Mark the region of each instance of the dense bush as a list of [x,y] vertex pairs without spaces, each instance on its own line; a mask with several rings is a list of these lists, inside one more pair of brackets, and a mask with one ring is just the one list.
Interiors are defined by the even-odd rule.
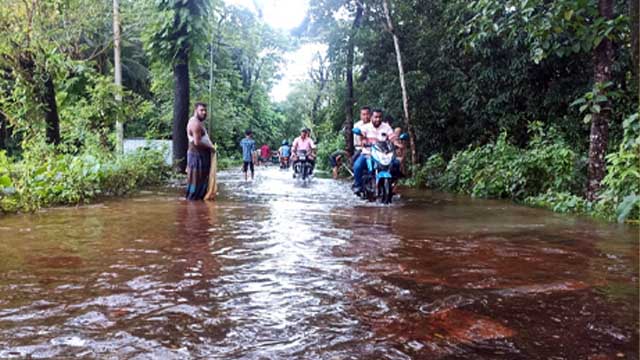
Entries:
[[417,187],[440,188],[444,172],[447,166],[446,160],[445,160],[440,153],[431,155],[423,165],[419,165],[409,171],[413,176],[403,180],[403,184],[410,186]]
[[61,204],[75,204],[82,203],[99,196],[122,195],[144,186],[159,184],[168,177],[170,169],[165,165],[162,152],[153,150],[141,150],[133,154],[118,156],[89,149],[74,154],[57,152],[53,147],[41,144],[34,144],[24,153],[24,157],[20,161],[14,162],[7,158],[4,151],[0,151],[0,212],[31,211],[46,206]]
[[329,160],[328,160],[330,155],[337,150],[344,149],[344,137],[340,136],[331,138],[326,136],[325,141],[323,141],[318,144],[318,149],[316,163],[316,168],[323,170],[331,170]]
[[[579,186],[581,179],[577,176],[579,165],[577,156],[562,140],[552,127],[545,132],[537,122],[529,126],[533,137],[527,148],[522,149],[508,142],[506,133],[502,133],[496,142],[465,150],[454,155],[440,178],[429,181],[449,191],[467,193],[477,197],[510,198],[517,200],[549,191],[573,190]],[[437,159],[433,159],[434,165]]]
[[611,153],[607,156],[607,174],[602,183],[603,188],[597,206],[598,212],[609,218],[616,217],[620,222],[630,218],[636,221],[640,218],[640,120],[637,112],[627,118],[623,123],[624,134],[623,139],[619,146],[618,151]]
[[624,137],[617,151],[607,155],[607,175],[603,181],[599,199],[595,202],[589,202],[583,197],[586,171],[586,160],[576,155],[553,128],[543,129],[539,123],[532,123],[529,128],[531,139],[526,148],[519,148],[508,141],[504,132],[496,142],[477,147],[473,147],[455,154],[447,166],[439,154],[431,156],[425,164],[416,170],[412,185],[425,186],[487,198],[510,198],[534,206],[545,207],[557,212],[582,213],[610,220],[637,222],[640,214],[640,123],[637,113],[623,121]]
[[617,152],[610,153],[607,157],[607,174],[602,183],[602,188],[598,200],[594,202],[589,202],[582,197],[568,192],[556,192],[550,191],[546,193],[526,199],[526,203],[531,205],[549,208],[555,211],[583,213],[593,216],[621,222],[625,221],[638,223],[640,215],[640,122],[637,113],[626,119],[623,123],[624,137]]

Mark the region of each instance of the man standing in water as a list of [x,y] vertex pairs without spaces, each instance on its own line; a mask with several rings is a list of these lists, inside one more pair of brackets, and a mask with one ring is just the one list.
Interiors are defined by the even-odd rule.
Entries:
[[194,115],[189,119],[186,130],[189,141],[187,155],[187,177],[186,200],[202,200],[206,193],[209,180],[209,175],[211,168],[211,154],[214,149],[211,141],[203,124],[207,116],[207,105],[199,102],[195,104]]
[[255,142],[252,137],[252,130],[245,130],[245,138],[240,141],[240,145],[242,149],[243,163],[243,169],[245,180],[246,182],[248,179],[248,174],[247,174],[249,167],[251,172],[251,179],[254,180],[254,168],[253,155],[255,150]]

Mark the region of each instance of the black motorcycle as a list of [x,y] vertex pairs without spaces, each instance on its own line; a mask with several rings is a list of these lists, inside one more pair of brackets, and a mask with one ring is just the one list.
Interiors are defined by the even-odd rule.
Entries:
[[311,173],[312,169],[312,165],[309,157],[306,150],[299,150],[296,155],[297,155],[295,162],[293,164],[293,168],[294,172],[293,177],[303,181],[303,182],[307,182]]

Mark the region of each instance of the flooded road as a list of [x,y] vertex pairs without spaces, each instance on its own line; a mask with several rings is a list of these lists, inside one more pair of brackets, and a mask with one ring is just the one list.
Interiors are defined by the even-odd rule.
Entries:
[[245,183],[236,171],[219,175],[221,197],[214,203],[182,201],[179,191],[167,190],[80,208],[51,209],[32,215],[0,217],[0,358],[246,359],[638,359],[638,229],[517,206],[507,202],[479,200],[407,189],[392,206],[369,205],[351,196],[348,183],[317,179],[306,187],[297,186],[288,172],[259,168],[255,182]]

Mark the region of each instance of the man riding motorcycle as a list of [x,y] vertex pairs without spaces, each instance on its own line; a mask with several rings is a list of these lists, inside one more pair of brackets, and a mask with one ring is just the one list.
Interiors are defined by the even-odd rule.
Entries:
[[[307,128],[302,128],[300,136],[295,139],[292,145],[291,151],[291,155],[292,163],[295,164],[298,160],[298,151],[306,151],[307,155],[306,159],[311,165],[311,170],[309,175],[312,173],[315,166],[315,156],[316,146],[313,140],[309,136],[310,130]],[[296,175],[294,171],[294,178]]]
[[362,180],[363,174],[366,170],[367,164],[367,157],[371,155],[371,146],[379,141],[388,140],[394,141],[396,136],[392,128],[386,123],[382,123],[383,115],[383,111],[379,109],[374,109],[370,122],[361,128],[361,140],[363,145],[362,150],[362,154],[356,160],[354,164],[354,193],[361,194],[363,185]]

